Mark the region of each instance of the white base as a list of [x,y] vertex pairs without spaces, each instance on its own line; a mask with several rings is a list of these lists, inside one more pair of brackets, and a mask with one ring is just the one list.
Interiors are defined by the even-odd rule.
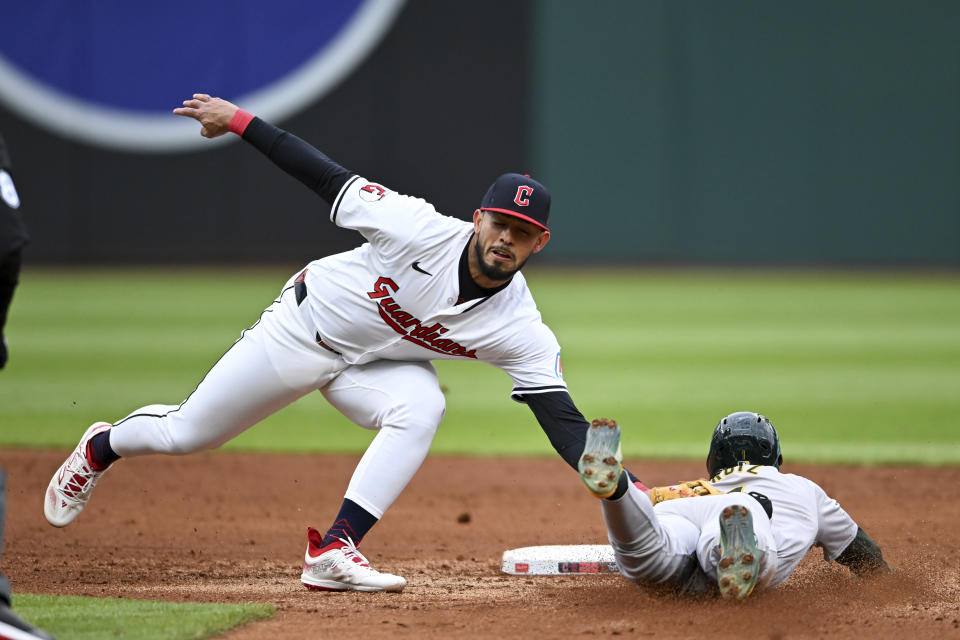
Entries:
[[561,575],[584,574],[604,574],[619,573],[612,549],[609,545],[548,545],[512,549],[504,552],[501,567],[502,572],[512,575]]

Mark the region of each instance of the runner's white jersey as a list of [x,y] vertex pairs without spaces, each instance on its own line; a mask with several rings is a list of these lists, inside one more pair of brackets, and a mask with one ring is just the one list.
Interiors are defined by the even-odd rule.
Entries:
[[746,493],[758,493],[768,497],[772,504],[772,529],[778,550],[779,565],[770,586],[774,586],[786,580],[815,543],[824,548],[825,559],[832,561],[846,549],[856,536],[858,526],[848,514],[813,481],[797,475],[780,473],[776,467],[740,463],[735,467],[720,471],[711,481],[717,489],[727,492],[740,490]]
[[331,218],[338,226],[359,231],[368,241],[358,248],[311,262],[307,268],[308,311],[321,339],[350,364],[361,364],[376,360],[479,360],[503,369],[514,380],[513,394],[540,393],[566,389],[560,364],[559,345],[552,331],[544,324],[521,273],[517,273],[506,288],[489,297],[457,304],[459,293],[459,261],[473,231],[473,224],[437,213],[433,206],[421,199],[399,194],[355,175],[340,191],[331,209]]

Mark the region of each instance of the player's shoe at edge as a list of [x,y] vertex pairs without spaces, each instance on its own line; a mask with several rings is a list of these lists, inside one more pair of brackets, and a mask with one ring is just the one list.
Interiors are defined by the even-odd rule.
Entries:
[[603,418],[593,420],[587,430],[584,449],[578,463],[578,469],[582,482],[590,493],[598,498],[605,498],[610,496],[616,491],[622,469],[622,458],[620,442],[621,429],[614,420]]
[[57,527],[65,527],[73,521],[86,505],[96,484],[109,467],[98,471],[93,468],[87,456],[87,446],[92,437],[112,428],[111,424],[97,421],[86,430],[79,443],[72,453],[54,474],[46,490],[44,504],[44,515],[50,524]]
[[17,615],[0,598],[0,639],[7,640],[54,640],[53,636],[46,632],[29,624]]
[[351,539],[347,537],[325,547],[321,547],[323,536],[311,526],[308,530],[308,545],[305,556],[301,581],[308,589],[323,591],[344,591],[351,590],[367,592],[377,592],[382,591],[397,592],[402,591],[406,584],[404,577],[379,572],[371,567],[365,557],[359,552]]
[[724,509],[719,518],[721,542],[720,546],[721,552],[717,567],[717,583],[722,597],[726,599],[743,600],[751,594],[756,584],[760,568],[760,554],[757,546],[751,514],[744,505],[730,505]]

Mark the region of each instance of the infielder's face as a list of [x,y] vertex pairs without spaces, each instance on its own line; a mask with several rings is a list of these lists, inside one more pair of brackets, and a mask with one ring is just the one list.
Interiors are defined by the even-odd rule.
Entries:
[[493,212],[477,210],[474,215],[475,236],[474,258],[481,273],[490,280],[498,283],[506,281],[522,268],[529,256],[540,251],[546,244],[550,236],[550,232],[517,218]]

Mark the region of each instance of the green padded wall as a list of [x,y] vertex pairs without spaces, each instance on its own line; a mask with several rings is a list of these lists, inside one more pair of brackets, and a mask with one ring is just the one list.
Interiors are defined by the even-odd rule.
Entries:
[[725,263],[959,265],[960,256],[960,2],[725,0],[721,2],[542,0],[535,5],[531,164],[554,194],[550,259],[591,258],[606,261]]

